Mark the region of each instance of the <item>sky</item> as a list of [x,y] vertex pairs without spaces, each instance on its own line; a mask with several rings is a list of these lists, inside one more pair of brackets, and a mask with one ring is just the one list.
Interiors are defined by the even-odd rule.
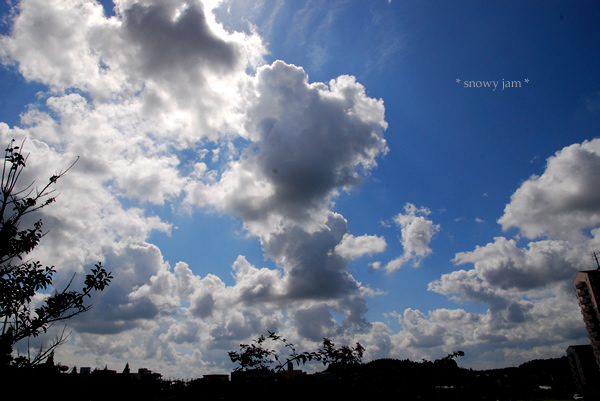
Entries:
[[[365,361],[384,358],[435,360],[460,349],[466,353],[457,363],[464,368],[483,369],[516,366],[531,359],[562,357],[568,345],[589,343],[572,285],[576,271],[596,268],[591,252],[600,248],[600,65],[600,6],[594,1],[375,1],[109,0],[2,0],[0,7],[0,142],[22,141],[29,158],[21,183],[41,182],[80,159],[57,184],[58,201],[39,212],[48,233],[30,257],[56,267],[55,288],[60,289],[75,272],[78,283],[98,260],[115,276],[109,288],[92,296],[93,309],[68,322],[69,341],[56,352],[55,360],[69,366],[150,368],[166,377],[191,378],[234,369],[226,353],[268,331],[276,331],[302,350],[315,350],[326,336],[339,345],[363,344]],[[63,328],[56,326],[30,344],[48,343]]]

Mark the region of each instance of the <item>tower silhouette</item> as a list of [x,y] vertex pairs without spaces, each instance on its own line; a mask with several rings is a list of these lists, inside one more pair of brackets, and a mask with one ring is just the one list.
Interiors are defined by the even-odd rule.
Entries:
[[598,267],[596,270],[580,271],[576,274],[574,285],[585,325],[598,366],[600,369],[600,265],[598,252],[594,252],[593,257]]

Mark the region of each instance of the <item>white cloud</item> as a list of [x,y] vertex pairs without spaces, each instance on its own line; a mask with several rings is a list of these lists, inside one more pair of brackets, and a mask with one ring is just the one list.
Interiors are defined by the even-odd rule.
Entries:
[[[22,117],[22,128],[11,128],[0,122],[0,142],[28,137],[25,150],[32,153],[23,180],[41,179],[81,156],[75,168],[58,183],[59,201],[43,211],[44,227],[52,230],[32,256],[60,269],[56,285],[101,259],[116,278],[106,291],[93,297],[94,309],[72,321],[73,341],[58,351],[66,364],[110,366],[126,361],[180,377],[230,370],[226,352],[256,334],[279,330],[296,344],[312,345],[328,334],[348,343],[358,340],[367,346],[366,357],[440,357],[464,345],[481,364],[490,354],[481,351],[492,343],[491,352],[509,353],[511,345],[539,354],[584,334],[570,286],[573,272],[589,263],[588,251],[599,244],[598,183],[600,144],[597,140],[569,146],[550,158],[544,175],[530,178],[516,191],[499,222],[504,229],[515,227],[528,238],[548,237],[521,247],[518,241],[499,237],[488,245],[457,254],[454,263],[473,266],[444,275],[428,288],[461,302],[489,304],[489,312],[476,314],[460,309],[442,309],[426,312],[410,309],[396,315],[404,330],[393,334],[384,322],[368,322],[366,297],[383,294],[357,282],[346,267],[351,259],[385,250],[386,239],[373,235],[349,235],[346,219],[332,210],[332,203],[341,192],[359,185],[388,150],[383,134],[387,126],[383,101],[369,97],[354,77],[342,76],[327,83],[310,83],[304,69],[279,61],[264,66],[265,47],[257,33],[227,30],[216,21],[211,6],[196,1],[118,0],[115,17],[107,18],[95,1],[24,0],[11,34],[0,39],[2,62],[13,64],[24,77],[49,86],[43,107],[31,107]],[[242,255],[231,261],[232,284],[211,273],[201,278],[184,261],[171,265],[148,239],[154,231],[169,233],[172,225],[146,210],[148,204],[193,210],[205,207],[240,217],[248,234],[256,236],[276,268],[256,267]],[[392,220],[400,229],[404,254],[385,266],[388,273],[410,262],[415,266],[432,253],[431,240],[441,228],[429,218],[430,209],[409,204]],[[383,265],[377,261],[369,264],[374,271]]]
[[[479,315],[467,313],[463,310],[455,310],[439,309],[430,313],[428,317],[418,310],[413,310],[409,308],[405,310],[403,315],[398,315],[399,321],[402,325],[403,329],[402,335],[404,344],[402,346],[408,348],[412,347],[423,348],[430,348],[444,345],[448,343],[467,345],[469,339],[464,336],[467,333],[473,333],[473,329],[479,325],[480,319]],[[464,330],[465,326],[470,326],[470,330]]]
[[338,245],[334,249],[337,254],[346,259],[352,259],[360,257],[364,255],[371,255],[375,253],[379,253],[384,251],[387,245],[386,241],[383,237],[379,237],[375,235],[365,235],[356,237],[346,232]]
[[53,91],[60,93],[72,88],[86,92],[94,101],[94,106],[120,106],[114,111],[135,113],[136,119],[125,121],[133,125],[137,119],[143,122],[146,132],[169,140],[179,147],[188,146],[205,137],[216,140],[226,131],[243,132],[243,106],[238,103],[247,81],[246,67],[256,68],[266,51],[259,36],[255,34],[228,33],[215,21],[212,13],[205,10],[201,2],[172,1],[167,4],[161,1],[121,2],[117,5],[117,16],[109,18],[104,17],[102,6],[93,1],[62,2],[56,1],[25,0],[21,2],[12,35],[1,38],[0,51],[3,61],[16,64],[25,78],[48,84]]
[[[287,330],[289,339],[299,342],[321,339],[323,335],[348,336],[368,329],[366,297],[381,294],[357,282],[347,270],[349,258],[384,250],[385,239],[374,236],[353,237],[347,233],[346,219],[330,210],[336,195],[359,184],[387,151],[383,101],[367,97],[364,87],[348,75],[323,83],[310,83],[304,69],[279,61],[265,66],[262,59],[266,51],[258,34],[227,31],[217,22],[210,6],[197,1],[124,0],[116,2],[116,17],[106,18],[100,5],[93,1],[24,0],[10,35],[0,38],[2,62],[14,64],[25,78],[49,86],[44,107],[31,107],[22,117],[23,128],[11,128],[0,122],[0,141],[28,138],[25,149],[32,153],[23,181],[38,179],[80,157],[75,167],[59,183],[60,201],[43,211],[44,227],[52,230],[33,256],[58,267],[57,286],[74,272],[101,260],[115,278],[107,290],[94,296],[94,309],[72,321],[73,341],[58,351],[65,363],[82,366],[111,364],[125,360],[184,378],[194,368],[194,374],[230,370],[226,352],[251,336],[271,330]],[[275,261],[277,268],[256,268],[241,254],[232,264],[233,285],[228,285],[216,275],[197,276],[184,261],[171,266],[148,240],[153,231],[170,232],[172,225],[147,211],[148,204],[193,209],[207,206],[240,217],[248,234],[259,237],[266,256]],[[97,360],[86,360],[92,352]]]
[[393,218],[394,223],[401,229],[401,240],[404,250],[403,255],[387,263],[385,268],[388,273],[399,269],[406,263],[411,261],[415,267],[418,267],[422,259],[433,252],[429,246],[434,235],[440,230],[440,226],[435,224],[430,220],[425,217],[432,212],[424,207],[418,208],[409,202],[405,206],[405,214],[400,213]]
[[[499,351],[504,357],[521,363],[528,355],[540,357],[555,355],[557,348],[562,352],[568,344],[586,340],[585,332],[572,286],[572,281],[577,271],[591,269],[590,252],[598,246],[597,190],[596,177],[600,174],[599,141],[595,140],[566,147],[549,159],[545,172],[539,177],[535,176],[524,182],[511,198],[499,222],[504,229],[515,226],[528,238],[548,237],[527,243],[527,247],[521,247],[517,239],[495,238],[493,242],[469,252],[458,253],[453,262],[458,265],[473,264],[471,269],[454,271],[429,284],[429,290],[449,296],[459,302],[483,303],[490,306],[486,314],[477,315],[478,323],[473,325],[464,322],[456,333],[443,333],[442,337],[454,338],[475,350],[485,345],[487,351],[478,359],[496,357],[492,354]],[[404,327],[405,323],[425,336],[441,327],[445,329],[452,326],[452,319],[437,314],[440,310],[430,312],[428,317],[412,313],[400,319]],[[527,352],[519,357],[520,351]]]
[[308,84],[308,76],[301,68],[278,61],[271,65],[259,68],[253,83],[255,95],[246,100],[251,106],[248,110],[245,128],[252,141],[245,149],[241,158],[230,162],[217,183],[198,182],[189,192],[186,201],[200,206],[211,205],[219,210],[237,214],[244,220],[245,227],[253,234],[266,238],[269,234],[289,225],[299,225],[310,231],[325,227],[331,200],[342,190],[357,185],[363,178],[359,171],[367,172],[376,165],[376,157],[386,152],[387,148],[382,132],[386,127],[383,102],[366,97],[363,87],[351,77],[343,76],[331,81],[328,86],[322,83]]
[[520,188],[512,195],[511,201],[506,207],[503,215],[498,221],[505,230],[515,226],[522,234],[532,239],[544,236],[567,239],[577,237],[582,240],[582,230],[596,227],[600,222],[600,159],[600,138],[566,147],[548,159],[545,172],[540,176],[533,176],[522,184]]
[[102,80],[109,84],[115,84],[110,80],[104,80],[102,68],[100,68],[101,58],[94,45],[95,41],[109,35],[114,22],[104,18],[102,5],[88,1],[63,2],[59,1],[41,1],[29,0],[20,3],[19,14],[14,24],[11,37],[2,37],[0,52],[4,62],[12,62],[18,65],[20,73],[27,79],[46,83],[53,89],[59,90],[69,87],[79,87],[85,90],[93,90],[94,83]]
[[584,341],[587,337],[580,323],[581,318],[576,305],[563,298],[547,299],[534,305],[529,311],[526,319],[522,320],[517,324],[499,318],[492,313],[469,313],[462,309],[437,309],[425,314],[420,311],[408,308],[401,314],[395,314],[404,330],[390,336],[393,345],[392,354],[403,355],[412,359],[436,359],[458,350],[465,351],[465,357],[458,362],[470,366],[476,366],[482,369],[498,367],[497,360],[502,360],[506,363],[520,364],[528,360],[528,355],[534,355],[538,358],[546,358],[562,354],[569,344]]

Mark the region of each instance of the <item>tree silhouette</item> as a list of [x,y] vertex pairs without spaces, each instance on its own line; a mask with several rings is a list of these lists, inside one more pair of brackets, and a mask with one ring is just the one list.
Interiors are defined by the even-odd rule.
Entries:
[[232,351],[228,353],[232,362],[239,363],[240,366],[235,368],[236,371],[252,369],[266,370],[269,369],[269,365],[279,360],[276,350],[265,348],[263,345],[266,339],[263,334],[250,344],[240,344],[240,352]]
[[91,273],[86,275],[83,288],[79,291],[70,289],[75,277],[74,274],[64,289],[46,297],[42,305],[32,310],[30,305],[35,294],[50,288],[55,271],[54,267],[43,266],[40,262],[24,259],[32,251],[46,233],[42,231],[42,221],[38,220],[29,228],[22,229],[20,225],[24,217],[49,205],[55,201],[53,185],[68,172],[75,162],[67,169],[51,176],[46,184],[39,190],[32,182],[23,189],[15,188],[27,161],[27,156],[22,155],[22,147],[14,146],[14,139],[6,149],[0,185],[0,341],[0,366],[12,365],[21,366],[40,364],[43,359],[53,355],[54,349],[64,343],[66,339],[65,332],[54,340],[47,349],[41,348],[34,358],[29,354],[13,358],[12,354],[14,346],[18,341],[31,337],[35,337],[44,332],[55,322],[62,321],[89,310],[91,305],[85,303],[85,298],[91,297],[91,291],[102,291],[110,282],[113,277],[98,263],[91,269]]
[[[334,343],[328,338],[323,338],[323,345],[316,351],[309,351],[298,353],[294,345],[282,337],[273,332],[268,331],[268,337],[261,335],[250,344],[240,344],[240,351],[231,351],[228,353],[232,362],[240,364],[233,370],[237,371],[248,370],[268,370],[278,373],[294,362],[298,366],[310,361],[321,361],[324,365],[337,366],[346,366],[360,363],[362,359],[364,348],[360,343],[356,343],[356,347],[343,346],[336,349]],[[280,341],[289,350],[289,354],[285,359],[281,359],[276,350],[267,348],[263,345],[267,338],[275,342]],[[272,363],[276,363],[275,367],[270,367]]]
[[322,347],[318,351],[322,356],[320,360],[326,365],[340,365],[344,366],[358,364],[361,362],[364,351],[364,347],[359,343],[357,342],[355,347],[343,346],[339,348],[335,348],[335,344],[328,338],[324,338]]

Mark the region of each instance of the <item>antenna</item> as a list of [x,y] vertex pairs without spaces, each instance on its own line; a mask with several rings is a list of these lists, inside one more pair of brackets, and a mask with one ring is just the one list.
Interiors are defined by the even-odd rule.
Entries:
[[600,270],[600,262],[599,260],[600,252],[596,251],[593,251],[592,254],[592,256],[595,261],[597,266],[597,270]]

